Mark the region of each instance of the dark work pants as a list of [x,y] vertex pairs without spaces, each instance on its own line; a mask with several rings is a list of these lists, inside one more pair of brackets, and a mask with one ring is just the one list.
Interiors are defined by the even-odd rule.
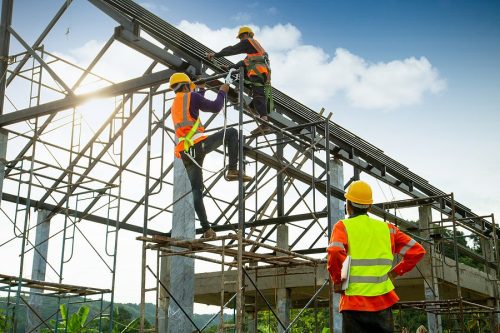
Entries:
[[384,310],[375,312],[361,311],[342,311],[342,333],[393,333],[393,317],[391,308],[389,308]]
[[[202,171],[197,165],[193,163],[191,159],[182,152],[181,155],[189,179],[192,187],[193,200],[195,211],[201,224],[203,231],[209,230],[210,226],[208,222],[206,211],[203,201],[203,178]],[[223,144],[224,130],[220,131],[208,136],[205,140],[199,142],[190,149],[190,154],[200,166],[203,166],[203,162],[206,154],[218,148]],[[234,128],[226,128],[225,144],[229,158],[228,169],[237,169],[238,157],[238,131]]]
[[267,116],[268,112],[267,107],[267,100],[265,94],[265,90],[263,84],[266,83],[256,76],[253,76],[249,78],[251,82],[259,84],[258,86],[252,85],[252,104],[254,109],[256,110],[260,117]]

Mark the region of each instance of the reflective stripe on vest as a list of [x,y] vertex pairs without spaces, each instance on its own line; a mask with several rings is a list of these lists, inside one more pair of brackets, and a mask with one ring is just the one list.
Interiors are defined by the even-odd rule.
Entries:
[[[188,117],[189,111],[190,97],[189,93],[183,93],[182,100],[182,121],[176,122],[175,125],[175,130],[180,129],[178,128],[189,126],[193,126],[195,121],[189,119],[193,117]],[[176,98],[177,100],[177,95]]]
[[328,247],[337,247],[342,249],[345,250],[344,244],[342,242],[338,242],[334,241],[335,242],[330,243]]
[[175,152],[176,157],[180,158],[180,152],[184,151],[194,144],[206,138],[204,134],[204,128],[200,121],[194,133],[190,133],[197,120],[192,117],[189,111],[191,92],[186,93],[177,93],[171,108],[172,115],[176,136],[180,142],[176,145]]
[[392,251],[389,225],[385,222],[373,219],[366,215],[361,215],[342,221],[346,229],[348,240],[348,253],[351,257],[349,280],[349,285],[344,294],[354,296],[376,296],[385,294],[394,289],[392,282],[388,278],[387,273],[391,270],[394,257]]

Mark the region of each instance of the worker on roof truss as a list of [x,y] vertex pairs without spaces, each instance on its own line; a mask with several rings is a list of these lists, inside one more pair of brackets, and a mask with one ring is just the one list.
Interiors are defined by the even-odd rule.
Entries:
[[268,119],[268,112],[273,109],[272,102],[270,80],[271,72],[267,53],[258,41],[254,37],[254,33],[250,27],[244,26],[239,29],[237,37],[240,41],[235,45],[226,47],[216,53],[207,53],[206,55],[209,60],[213,60],[214,57],[229,56],[247,53],[245,59],[230,67],[223,65],[222,69],[226,70],[232,68],[244,67],[246,79],[245,82],[251,86],[253,99],[249,106],[251,110],[257,113],[259,118],[265,121],[251,132],[252,135],[263,135],[268,134],[273,131],[266,123]]

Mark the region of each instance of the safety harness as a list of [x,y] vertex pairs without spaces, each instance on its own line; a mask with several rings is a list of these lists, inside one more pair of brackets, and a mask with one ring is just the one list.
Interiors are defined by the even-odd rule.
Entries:
[[[270,111],[274,110],[274,105],[272,93],[271,78],[271,68],[270,63],[267,52],[263,49],[261,45],[253,38],[249,38],[248,41],[254,48],[257,52],[252,54],[248,54],[244,60],[245,67],[247,72],[247,78],[244,83],[258,87],[264,87],[264,91],[268,106]],[[256,82],[249,80],[250,76],[256,76],[264,83]]]
[[184,151],[187,152],[194,144],[193,136],[194,136],[197,130],[200,123],[200,118],[198,118],[193,125],[191,129],[187,134],[186,136],[178,138],[179,142],[184,142]]

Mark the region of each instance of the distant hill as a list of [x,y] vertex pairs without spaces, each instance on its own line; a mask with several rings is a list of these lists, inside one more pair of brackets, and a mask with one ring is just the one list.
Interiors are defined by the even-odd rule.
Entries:
[[[97,317],[102,306],[103,310],[109,306],[109,302],[105,301],[101,302],[80,298],[72,298],[70,303],[66,303],[68,307],[68,312],[70,315],[83,305],[90,307],[89,319]],[[55,316],[48,318],[58,310],[58,301],[56,297],[46,296],[44,302],[40,315],[43,318],[55,319]],[[139,304],[127,303],[115,303],[114,307],[118,307],[120,311],[130,314],[130,318],[134,319],[139,317],[140,311]],[[25,333],[26,313],[26,307],[22,301],[16,314],[18,324],[18,328],[17,332],[21,333]],[[145,318],[151,325],[155,325],[155,304],[147,303],[145,308],[146,312]],[[209,314],[194,314],[193,320],[198,327],[203,327],[206,323],[213,315]],[[7,298],[0,298],[0,314],[5,314],[7,307]],[[209,327],[217,324],[219,320],[218,316]],[[12,306],[13,299],[11,296],[10,301]],[[27,300],[29,296],[25,296],[24,299]],[[225,318],[229,318],[229,316],[225,316]]]

